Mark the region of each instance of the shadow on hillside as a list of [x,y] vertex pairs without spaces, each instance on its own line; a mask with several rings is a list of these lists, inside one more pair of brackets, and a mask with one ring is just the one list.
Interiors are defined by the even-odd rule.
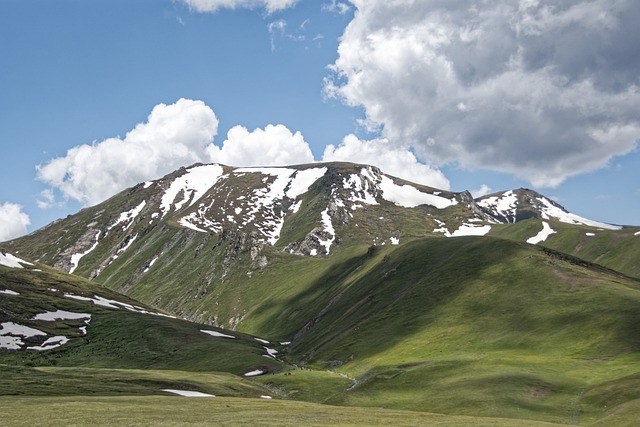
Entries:
[[[293,298],[281,302],[276,322],[290,321],[300,326],[289,349],[291,356],[300,361],[326,362],[330,366],[336,366],[355,357],[366,357],[389,348],[413,335],[438,318],[438,309],[453,300],[486,270],[517,255],[519,244],[497,239],[471,237],[451,239],[421,239],[396,248],[377,248],[374,252],[353,257],[334,266],[330,272]],[[263,309],[273,310],[275,304],[268,304]]]

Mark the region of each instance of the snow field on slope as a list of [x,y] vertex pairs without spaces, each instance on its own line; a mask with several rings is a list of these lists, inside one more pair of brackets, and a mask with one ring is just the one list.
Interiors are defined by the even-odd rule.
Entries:
[[518,204],[517,194],[510,190],[499,196],[495,196],[484,199],[478,202],[478,205],[495,211],[500,215],[506,218],[508,222],[515,222],[516,218],[516,212]]
[[146,310],[141,307],[136,306],[126,303],[108,299],[95,295],[91,298],[68,293],[65,293],[64,296],[68,298],[86,302],[90,302],[96,305],[107,308],[116,309],[121,309],[123,308],[130,311],[142,314],[147,314],[171,318],[176,318],[176,317],[157,312],[153,312]]
[[70,275],[74,272],[82,258],[91,252],[98,246],[99,242],[98,240],[101,233],[99,229],[94,239],[95,239],[95,243],[89,248],[85,251],[81,253],[72,254],[70,260],[71,266],[69,272]]
[[0,252],[0,265],[11,268],[20,268],[18,269],[24,268],[22,264],[27,265],[34,265],[31,263],[23,260],[9,253]]
[[620,230],[622,227],[600,222],[587,219],[571,213],[566,212],[550,203],[549,201],[543,198],[536,199],[541,202],[544,206],[542,210],[542,217],[547,220],[554,218],[562,222],[570,224],[579,224],[611,230]]
[[140,213],[146,204],[145,199],[139,205],[128,211],[122,212],[113,224],[109,225],[105,234],[105,237],[111,229],[115,227],[120,224],[127,223],[122,226],[123,231],[129,228],[133,224],[135,219]]
[[543,227],[541,231],[531,238],[527,239],[527,243],[532,244],[537,244],[545,241],[551,235],[557,232],[551,228],[549,224],[545,221],[542,222]]
[[20,295],[19,293],[8,289],[6,290],[0,290],[0,294],[2,294],[14,296]]
[[[162,196],[160,210],[161,208],[163,218],[174,206],[177,211],[191,199],[191,205],[203,196],[223,175],[223,168],[219,165],[208,165],[198,166],[188,169],[185,174],[175,179]],[[183,192],[183,199],[178,202],[174,202],[180,192]]]
[[489,225],[462,224],[458,229],[451,233],[443,222],[436,219],[435,220],[441,228],[436,228],[432,231],[442,233],[447,237],[479,236],[483,236],[487,234],[491,231],[491,226]]
[[325,209],[321,214],[323,227],[325,232],[326,232],[331,236],[325,240],[319,239],[319,244],[325,248],[326,255],[329,255],[331,246],[335,240],[335,230],[332,223],[331,218],[328,212],[328,209]]
[[[220,213],[224,219],[219,221],[208,219],[208,211],[212,208],[201,205],[197,212],[192,213],[180,219],[178,224],[199,232],[217,232],[222,231],[223,221],[239,224],[241,228],[251,225],[255,226],[269,244],[274,245],[278,240],[284,222],[285,212],[278,213],[276,209],[285,197],[294,200],[299,196],[307,192],[310,186],[327,173],[327,168],[315,168],[303,170],[299,170],[288,168],[268,167],[262,168],[250,167],[235,169],[232,174],[239,177],[249,173],[258,173],[266,176],[261,180],[264,186],[254,189],[247,205],[243,207],[231,207],[235,215],[230,214],[224,211]],[[244,196],[235,201],[245,200]],[[269,184],[270,178],[276,178]]]
[[396,184],[387,176],[382,176],[378,187],[382,190],[382,197],[386,200],[393,203],[397,206],[408,208],[412,208],[421,205],[430,205],[439,209],[443,209],[457,204],[457,201],[429,193],[425,193],[410,185],[405,184],[401,186]]
[[39,330],[25,326],[12,322],[0,323],[0,349],[17,350],[21,349],[24,344],[23,339],[39,336],[46,336],[47,334]]
[[32,320],[52,321],[61,320],[66,320],[91,319],[91,314],[85,313],[78,313],[61,310],[57,310],[54,312],[47,312],[41,313],[36,315]]

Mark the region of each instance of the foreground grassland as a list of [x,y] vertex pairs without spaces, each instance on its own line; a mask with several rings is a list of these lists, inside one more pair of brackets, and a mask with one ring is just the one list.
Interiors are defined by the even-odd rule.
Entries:
[[556,424],[530,421],[460,416],[449,416],[425,413],[367,408],[339,407],[291,401],[230,398],[192,398],[168,397],[75,397],[71,398],[51,397],[0,397],[1,424],[19,426],[45,425],[50,426],[113,426],[117,425],[138,426],[222,426],[226,425],[269,426],[423,426],[528,427],[558,426]]

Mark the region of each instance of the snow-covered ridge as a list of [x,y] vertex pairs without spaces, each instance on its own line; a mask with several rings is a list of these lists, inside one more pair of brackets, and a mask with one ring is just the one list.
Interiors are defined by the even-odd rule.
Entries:
[[568,212],[551,203],[550,201],[542,197],[537,199],[543,206],[541,208],[541,212],[543,219],[556,219],[562,222],[570,224],[576,224],[612,230],[620,230],[622,227],[601,222],[590,220]]
[[544,220],[556,220],[564,223],[594,227],[612,230],[620,230],[622,227],[587,219],[569,212],[554,202],[532,190],[522,189],[517,190],[511,190],[501,193],[489,196],[476,200],[477,205],[485,212],[501,223],[515,223],[518,219],[518,215],[522,214],[524,218],[529,217],[534,213],[534,216],[539,217]]
[[430,205],[439,209],[443,209],[458,204],[457,200],[447,198],[429,193],[425,193],[410,185],[406,184],[401,186],[396,184],[387,176],[382,176],[380,182],[379,187],[382,192],[382,197],[386,200],[402,207],[411,208],[421,205]]
[[512,223],[516,221],[516,215],[518,204],[518,197],[516,193],[510,190],[499,196],[494,196],[483,199],[478,202],[478,205],[492,211],[496,214],[506,219],[507,221]]
[[442,209],[458,204],[457,200],[444,197],[434,193],[424,192],[409,184],[399,185],[394,182],[390,177],[382,174],[370,167],[365,167],[361,169],[359,174],[352,174],[343,180],[342,188],[348,191],[348,199],[343,202],[351,202],[351,209],[358,209],[360,203],[368,205],[379,205],[378,198],[393,203],[397,206],[408,208],[413,208],[422,205],[427,205]]
[[[311,168],[300,170],[282,167],[250,167],[234,169],[230,174],[222,176],[219,181],[220,185],[225,185],[227,179],[240,178],[247,174],[259,174],[263,176],[261,180],[262,185],[253,188],[249,194],[234,198],[229,197],[230,187],[223,191],[217,190],[200,203],[197,210],[179,219],[179,224],[194,231],[205,232],[220,232],[227,224],[241,230],[251,226],[255,228],[265,241],[272,245],[278,241],[286,215],[290,212],[294,212],[301,206],[295,203],[298,197],[307,192],[314,183],[328,172],[326,167]],[[289,212],[285,211],[283,207],[285,200],[292,203]]]
[[[224,172],[222,166],[215,164],[205,165],[197,166],[187,169],[187,172],[174,180],[162,196],[160,210],[161,208],[163,218],[173,207],[176,211],[180,209],[190,200],[189,206],[193,204],[198,200],[222,177]],[[182,193],[182,198],[176,202],[176,198]]]

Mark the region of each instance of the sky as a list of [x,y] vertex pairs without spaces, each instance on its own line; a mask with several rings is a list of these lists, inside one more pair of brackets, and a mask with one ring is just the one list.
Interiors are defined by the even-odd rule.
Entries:
[[535,189],[582,217],[617,224],[640,225],[640,151],[640,3],[635,0],[499,0],[470,2],[445,0],[95,0],[0,0],[0,241],[14,238],[102,201],[124,189],[197,162],[247,166],[284,165],[323,161],[347,161],[377,165],[386,173],[441,189],[472,192],[475,196],[521,187]]

